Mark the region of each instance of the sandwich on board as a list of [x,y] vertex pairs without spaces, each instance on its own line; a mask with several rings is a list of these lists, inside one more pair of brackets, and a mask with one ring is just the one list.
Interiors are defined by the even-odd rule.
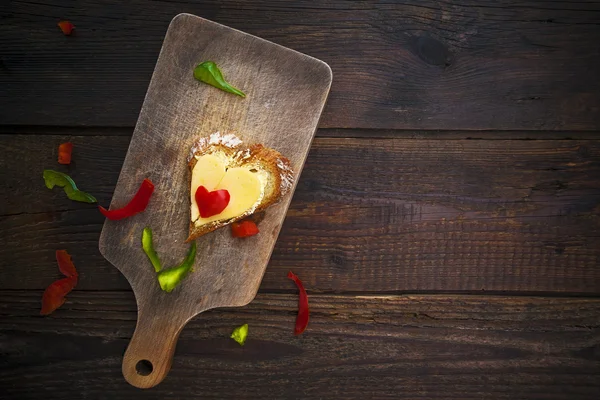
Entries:
[[239,138],[232,134],[223,135],[215,133],[210,136],[198,139],[192,147],[188,160],[188,166],[191,172],[190,185],[191,217],[188,242],[205,234],[264,210],[279,201],[292,187],[294,176],[289,160],[275,150],[259,144],[245,146]]

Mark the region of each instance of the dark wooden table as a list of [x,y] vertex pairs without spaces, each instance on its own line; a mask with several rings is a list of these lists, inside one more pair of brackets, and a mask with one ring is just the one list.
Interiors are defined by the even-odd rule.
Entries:
[[[600,399],[600,1],[272,1],[23,1],[14,0],[0,4],[0,244],[0,398],[81,399],[180,398],[453,399]],[[103,217],[94,206],[70,201],[60,192],[43,188],[42,169],[56,168],[57,144],[69,140],[75,144],[74,163],[64,170],[105,205],[109,203],[169,20],[179,12],[191,12],[323,59],[335,73],[331,96],[257,299],[246,308],[213,310],[193,320],[182,333],[170,377],[154,389],[142,391],[129,386],[120,375],[121,359],[135,324],[137,306],[126,280],[97,251]],[[63,307],[49,317],[38,316],[43,289],[59,276],[53,253],[63,247],[73,255],[81,280]],[[299,274],[308,288],[312,310],[310,328],[300,337],[292,335],[297,303],[296,289],[285,275],[290,268]],[[243,349],[228,337],[233,327],[249,322],[250,336]],[[76,24],[76,35],[64,37],[55,25],[63,18]]]

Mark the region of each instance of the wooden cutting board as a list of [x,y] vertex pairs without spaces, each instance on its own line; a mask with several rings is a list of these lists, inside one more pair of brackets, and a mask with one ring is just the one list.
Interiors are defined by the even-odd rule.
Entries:
[[[198,250],[193,272],[171,293],[162,292],[158,284],[156,275],[141,246],[142,229],[149,225],[153,230],[155,247],[165,267],[175,266],[188,252],[189,197],[187,157],[194,139],[217,132],[237,134],[245,143],[260,143],[277,150],[289,158],[295,171],[294,190],[306,158],[331,85],[331,69],[324,62],[253,36],[189,14],[180,14],[173,19],[168,29],[111,203],[111,209],[125,206],[146,177],[155,184],[155,191],[146,212],[121,221],[106,220],[101,234],[99,247],[103,256],[120,270],[132,286],[138,306],[137,327],[123,359],[123,373],[128,382],[140,388],[149,388],[161,382],[169,372],[178,336],[190,318],[206,310],[217,307],[244,306],[255,298],[294,191],[277,204],[268,209],[257,236],[245,239],[232,238],[228,226],[197,239]],[[193,69],[198,63],[209,60],[216,62],[229,82],[246,93],[246,99],[228,93],[193,79]]]

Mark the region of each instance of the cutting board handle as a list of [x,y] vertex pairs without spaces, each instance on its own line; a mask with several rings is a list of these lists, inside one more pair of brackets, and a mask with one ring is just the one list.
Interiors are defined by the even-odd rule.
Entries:
[[150,388],[160,383],[167,375],[171,367],[178,337],[186,322],[173,319],[173,315],[147,314],[139,310],[137,325],[135,331],[123,358],[122,371],[125,378],[131,385],[140,388]]

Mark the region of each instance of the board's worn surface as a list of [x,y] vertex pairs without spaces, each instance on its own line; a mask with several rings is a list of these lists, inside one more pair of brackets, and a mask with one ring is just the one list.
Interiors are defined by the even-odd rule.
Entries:
[[[120,377],[120,359],[135,324],[135,304],[131,292],[71,292],[65,305],[51,317],[43,319],[38,316],[39,294],[31,291],[0,291],[0,385],[6,398],[18,400],[36,398],[42,393],[44,399],[90,399],[107,398],[116,400],[138,398],[180,399],[184,398],[219,399],[435,399],[478,400],[483,399],[597,400],[600,394],[600,299],[475,296],[323,296],[310,294],[311,322],[306,332],[297,338],[293,333],[297,295],[259,295],[248,307],[208,311],[190,322],[181,335],[174,366],[168,378],[149,393],[130,388]],[[229,337],[233,327],[249,322],[250,332],[245,346],[241,347]]]
[[[157,188],[145,213],[120,221],[106,221],[100,239],[100,252],[125,275],[135,292],[139,312],[138,325],[124,358],[123,373],[130,383],[140,387],[150,387],[160,382],[168,372],[177,338],[182,327],[194,315],[214,307],[246,305],[256,294],[291,199],[290,195],[269,209],[260,225],[261,233],[249,240],[234,239],[228,229],[222,229],[199,238],[194,270],[171,294],[161,291],[155,274],[141,248],[140,239],[143,228],[149,226],[153,229],[155,246],[165,266],[175,266],[185,255],[189,246],[186,241],[190,219],[187,159],[191,147],[199,137],[207,137],[216,132],[234,133],[248,144],[259,143],[274,148],[288,157],[297,177],[302,169],[331,85],[331,69],[321,61],[218,24],[187,14],[181,14],[173,19],[166,36],[119,178],[112,202],[112,208],[125,206],[144,178],[149,178]],[[192,73],[196,65],[207,60],[216,62],[229,81],[246,93],[246,98],[238,97],[195,80]],[[143,359],[150,361],[154,369],[144,377],[136,371],[136,364]]]
[[[63,0],[11,0],[0,12],[0,120],[10,124],[134,126],[169,19],[180,12],[190,12],[267,39],[324,60],[331,65],[336,77],[321,126],[341,128],[450,129],[524,129],[543,130],[572,129],[595,130],[600,126],[600,55],[596,43],[600,42],[600,1],[478,0],[443,1],[435,0],[358,1],[352,0],[257,0],[169,0],[157,1],[135,0],[82,0],[67,3]],[[60,18],[71,19],[77,28],[74,37],[64,37],[55,25]]]

